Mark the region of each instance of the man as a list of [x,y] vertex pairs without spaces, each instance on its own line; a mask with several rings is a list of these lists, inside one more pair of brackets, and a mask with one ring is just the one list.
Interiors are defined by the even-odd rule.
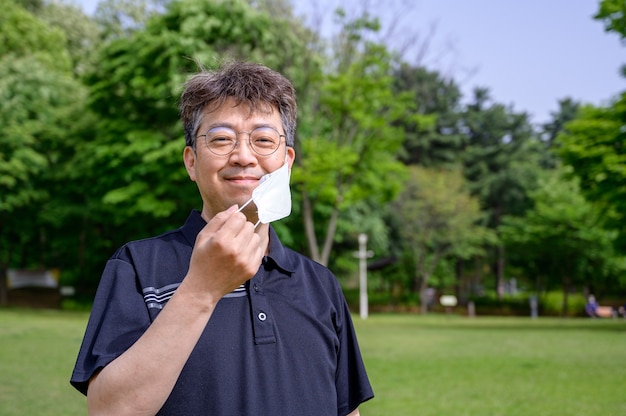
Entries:
[[213,73],[201,72],[189,80],[181,97],[180,109],[186,140],[183,158],[190,179],[196,183],[203,202],[202,211],[192,211],[183,227],[154,238],[128,243],[115,253],[105,267],[71,381],[76,388],[87,395],[89,414],[124,415],[245,415],[289,416],[358,415],[358,405],[374,396],[365,371],[347,306],[335,277],[326,268],[284,247],[270,226],[259,221],[260,208],[249,202],[262,176],[291,167],[295,158],[294,143],[296,120],[295,92],[290,82],[281,75],[261,65],[237,62],[228,64]]

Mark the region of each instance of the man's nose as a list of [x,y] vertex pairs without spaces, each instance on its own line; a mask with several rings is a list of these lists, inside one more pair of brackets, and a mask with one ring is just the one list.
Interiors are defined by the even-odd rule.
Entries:
[[246,165],[255,164],[257,161],[257,157],[256,153],[252,150],[249,139],[242,137],[237,143],[234,149],[230,155],[232,161],[240,165]]

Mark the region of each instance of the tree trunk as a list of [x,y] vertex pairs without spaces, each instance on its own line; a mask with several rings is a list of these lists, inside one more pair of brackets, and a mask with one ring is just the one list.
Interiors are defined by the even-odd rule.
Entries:
[[318,245],[314,227],[313,211],[309,195],[305,190],[302,193],[303,221],[305,230],[305,234],[307,239],[307,244],[309,248],[309,254],[312,260],[319,262],[320,258]]
[[563,289],[563,294],[562,313],[562,317],[567,317],[569,313],[568,300],[569,293],[570,289],[570,279],[566,278],[564,282]]
[[503,245],[499,244],[496,248],[496,260],[495,265],[496,283],[496,287],[495,287],[498,299],[502,299],[504,292],[504,276],[505,254],[505,250]]
[[420,309],[420,313],[424,314],[428,313],[428,295],[427,291],[429,282],[429,278],[433,273],[441,257],[443,257],[443,252],[435,249],[429,265],[425,253],[426,252],[425,247],[422,247],[418,254],[418,260],[416,263],[415,270],[416,284],[419,280]]
[[313,207],[308,193],[304,192],[302,194],[303,219],[309,252],[311,259],[325,266],[328,265],[330,254],[332,249],[338,221],[339,211],[337,204],[333,209],[326,228],[326,233],[321,252],[320,249],[315,231]]
[[[13,255],[14,249],[13,250],[14,245],[10,244],[6,253],[6,257],[0,258],[0,305],[5,306],[8,304],[8,269]],[[4,223],[0,222],[0,233],[4,232],[3,224]]]
[[459,258],[456,262],[455,267],[456,280],[455,285],[455,296],[460,300],[464,298],[465,294],[462,285],[463,287],[464,273],[463,275],[464,265],[464,260]]
[[321,257],[319,261],[321,264],[326,266],[328,263],[334,240],[334,237],[336,232],[337,222],[339,214],[339,209],[335,206],[332,211],[331,216],[329,220],[326,232],[326,236],[323,245]]
[[3,263],[0,267],[0,305],[5,306],[8,304],[8,284],[7,280],[8,276],[8,267]]
[[420,287],[420,313],[423,314],[427,314],[428,312],[428,291],[427,293],[428,285],[428,277],[427,275],[423,275],[421,280]]
[[471,295],[480,295],[482,294],[479,288],[482,287],[483,281],[483,268],[484,264],[482,258],[474,258],[474,275],[472,281]]

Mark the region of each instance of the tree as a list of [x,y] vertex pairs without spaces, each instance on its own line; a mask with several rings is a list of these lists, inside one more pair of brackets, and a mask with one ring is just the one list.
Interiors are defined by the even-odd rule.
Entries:
[[[145,22],[145,27],[105,43],[97,56],[99,64],[85,78],[90,90],[90,108],[98,117],[89,140],[79,147],[75,162],[76,172],[74,180],[84,184],[83,203],[89,214],[84,220],[97,235],[85,249],[90,251],[89,258],[98,259],[126,241],[151,235],[178,226],[185,218],[189,209],[200,202],[195,186],[188,178],[182,162],[184,143],[176,102],[187,77],[202,67],[211,67],[227,59],[246,59],[260,62],[289,74],[295,73],[304,59],[311,59],[295,31],[286,30],[287,22],[250,8],[244,1],[202,2],[184,0],[168,3],[164,11]],[[92,285],[101,270],[95,269],[84,274]]]
[[[392,59],[385,47],[365,40],[364,34],[371,30],[378,30],[378,23],[365,17],[344,23],[343,29],[335,43],[337,47],[330,66],[317,86],[320,90],[319,95],[311,99],[308,116],[301,125],[300,133],[301,153],[305,156],[294,170],[294,180],[302,194],[302,212],[310,255],[315,260],[327,265],[336,234],[339,216],[347,207],[369,199],[382,203],[391,200],[399,190],[404,167],[395,159],[403,139],[401,129],[393,127],[393,123],[400,119],[411,105],[405,96],[393,94],[391,70]],[[339,11],[340,18],[344,15]]]
[[[488,213],[487,225],[496,231],[504,216],[520,214],[528,207],[527,190],[532,188],[536,179],[541,147],[535,137],[526,113],[516,113],[501,104],[492,103],[487,89],[475,89],[473,101],[467,106],[463,116],[463,128],[466,134],[466,141],[463,154],[464,173],[473,195],[477,196],[481,204],[481,208]],[[503,245],[499,244],[495,247],[494,262],[495,288],[499,297],[503,292],[505,254]]]
[[620,237],[616,242],[621,252],[626,252],[626,227],[624,223],[626,208],[626,190],[623,185],[626,181],[626,131],[623,124],[626,119],[626,92],[610,106],[604,107],[585,106],[581,108],[578,118],[568,123],[565,129],[558,137],[558,154],[565,164],[573,168],[572,174],[579,178],[584,195],[601,206],[604,213],[614,226],[621,230]]
[[149,19],[163,12],[164,6],[169,1],[155,0],[104,0],[99,2],[94,14],[94,20],[99,28],[100,34],[103,40],[108,41],[121,38],[128,38],[135,32],[144,29]]
[[11,0],[0,0],[0,8],[2,12],[0,16],[0,26],[2,30],[0,34],[0,58],[11,54],[15,57],[31,56],[43,63],[52,70],[65,71],[72,67],[69,54],[65,48],[66,40],[63,33],[60,29],[51,27],[43,21]]
[[394,205],[401,226],[400,233],[413,267],[414,287],[420,293],[420,309],[422,313],[427,313],[427,289],[435,271],[442,261],[459,258],[467,259],[482,252],[484,244],[494,242],[495,234],[480,224],[483,214],[481,213],[478,200],[469,194],[462,173],[458,170],[437,170],[411,166],[409,179]]
[[[7,0],[2,0],[2,40],[0,48],[0,274],[0,301],[6,302],[5,278],[8,267],[47,267],[52,262],[48,244],[52,228],[59,225],[60,219],[46,209],[53,199],[62,200],[55,192],[68,179],[64,174],[65,164],[72,156],[76,143],[80,142],[80,130],[88,116],[85,111],[86,89],[73,77],[68,51],[62,47],[66,41],[60,29],[53,28],[32,14]],[[72,244],[63,253],[71,251]]]
[[95,53],[100,43],[100,35],[96,23],[84,13],[79,6],[65,3],[61,0],[53,0],[45,3],[44,6],[37,10],[36,16],[49,26],[58,29],[63,32],[65,39],[65,43],[64,48],[69,54],[74,74],[78,77],[82,76],[90,66],[97,64],[94,58]]
[[541,288],[548,289],[558,286],[562,288],[564,296],[563,305],[563,316],[567,315],[567,296],[577,284],[598,290],[606,286],[607,281],[625,270],[626,258],[618,256],[613,247],[613,242],[619,231],[605,227],[601,211],[584,197],[577,179],[567,179],[564,169],[557,169],[546,173],[539,183],[537,189],[529,192],[535,206],[520,217],[511,216],[504,218],[499,229],[513,263]]
[[429,70],[423,67],[414,67],[402,62],[399,67],[394,70],[395,86],[395,92],[401,92],[406,91],[411,93],[415,107],[415,116],[413,120],[408,120],[398,124],[405,130],[405,138],[401,160],[407,164],[418,164],[424,166],[435,166],[442,165],[453,166],[459,162],[459,156],[463,141],[463,137],[458,128],[461,115],[461,93],[458,87],[452,79],[445,79],[438,72]]
[[551,120],[541,126],[541,131],[540,133],[542,142],[545,146],[542,158],[541,166],[546,169],[552,169],[556,167],[557,163],[557,157],[555,152],[556,140],[557,136],[564,130],[566,124],[577,117],[580,106],[580,104],[568,98],[559,101],[559,110],[556,112],[551,112]]

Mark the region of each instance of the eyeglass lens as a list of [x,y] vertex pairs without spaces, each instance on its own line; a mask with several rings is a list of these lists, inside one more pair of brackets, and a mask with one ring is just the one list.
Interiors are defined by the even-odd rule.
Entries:
[[279,147],[281,140],[280,134],[274,129],[270,127],[259,127],[249,132],[237,132],[227,127],[216,127],[209,130],[205,136],[207,146],[210,151],[218,155],[224,155],[228,154],[234,150],[238,143],[237,134],[248,134],[250,138],[248,142],[253,151],[261,155],[269,155],[275,152]]

